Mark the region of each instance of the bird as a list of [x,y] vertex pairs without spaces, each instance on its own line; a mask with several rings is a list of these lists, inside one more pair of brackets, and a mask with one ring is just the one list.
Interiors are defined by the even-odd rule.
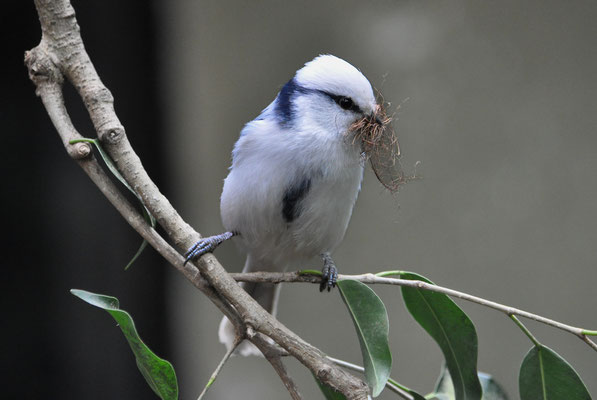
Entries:
[[[323,264],[320,291],[330,291],[336,284],[339,273],[331,255],[343,239],[361,187],[366,159],[361,143],[354,138],[352,126],[363,121],[374,126],[383,126],[384,122],[371,84],[361,72],[347,61],[330,54],[323,54],[304,64],[281,89],[273,101],[254,119],[244,126],[232,152],[232,164],[224,181],[220,202],[221,219],[226,232],[201,239],[185,252],[185,263],[213,251],[223,242],[234,237],[246,255],[243,272],[280,271],[297,268],[319,256]],[[242,287],[263,307],[272,314],[276,314],[280,285],[268,283],[241,283]],[[230,350],[235,344],[235,329],[225,316],[219,326],[219,340]],[[260,351],[247,340],[236,348],[235,353],[242,355],[261,355]]]

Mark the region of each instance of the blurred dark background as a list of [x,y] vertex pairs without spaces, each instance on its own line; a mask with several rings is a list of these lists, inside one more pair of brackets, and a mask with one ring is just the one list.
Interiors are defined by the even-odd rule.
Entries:
[[[57,398],[64,399],[149,398],[153,396],[136,367],[134,358],[115,322],[106,312],[88,305],[70,294],[69,289],[78,288],[119,297],[122,308],[132,313],[139,331],[145,341],[160,354],[169,354],[164,297],[164,264],[152,249],[147,249],[128,272],[122,271],[142,241],[105,199],[83,172],[67,155],[27,75],[23,62],[23,53],[40,43],[41,33],[33,1],[11,2],[11,11],[2,13],[3,63],[0,113],[5,140],[2,150],[5,220],[9,226],[3,242],[4,272],[2,292],[4,313],[2,378],[5,391],[4,398]],[[164,180],[163,156],[160,152],[162,118],[159,112],[156,61],[155,12],[144,2],[96,1],[73,1],[87,49],[103,81],[115,96],[119,116],[134,135],[135,148],[152,176],[166,193],[169,185]],[[94,137],[94,132],[86,111],[72,87],[65,85],[69,113],[83,136]]]
[[[334,257],[342,273],[402,269],[417,271],[437,283],[575,325],[597,330],[595,285],[597,257],[597,46],[597,5],[590,1],[457,1],[293,2],[90,1],[74,0],[74,4],[86,48],[105,85],[113,92],[117,113],[146,169],[183,216],[203,234],[220,233],[219,197],[233,145],[243,124],[255,117],[300,66],[320,53],[333,53],[357,66],[398,110],[396,126],[407,171],[418,161],[422,180],[406,185],[396,197],[385,193],[369,170],[345,240]],[[129,271],[122,271],[141,241],[64,151],[23,66],[23,53],[39,43],[40,29],[33,2],[17,1],[0,16],[4,51],[0,116],[6,142],[1,148],[7,230],[3,244],[5,275],[2,290],[4,313],[2,378],[6,398],[153,398],[123,337],[110,316],[70,295],[69,289],[78,288],[119,297],[122,308],[130,312],[144,341],[159,355],[173,362],[179,377],[181,399],[196,398],[224,352],[215,335],[221,313],[149,248]],[[337,293],[325,296],[304,285],[285,285],[278,314],[290,328],[331,355],[360,364],[357,340]],[[431,391],[442,361],[439,349],[408,315],[395,288],[374,287],[389,309],[395,379],[424,393]],[[494,375],[516,400],[518,367],[531,342],[503,315],[471,304],[459,303],[475,322],[479,337],[479,369]],[[289,398],[282,385],[265,360],[233,358],[211,390],[208,399]],[[596,354],[575,337],[529,322],[528,328],[575,367],[593,394],[597,393]],[[70,114],[82,135],[95,136],[87,115],[72,87],[65,86]],[[305,398],[322,398],[309,375],[297,362],[287,361]],[[218,250],[217,257],[232,271],[241,269],[242,257],[230,243]],[[386,392],[380,398],[396,398]]]

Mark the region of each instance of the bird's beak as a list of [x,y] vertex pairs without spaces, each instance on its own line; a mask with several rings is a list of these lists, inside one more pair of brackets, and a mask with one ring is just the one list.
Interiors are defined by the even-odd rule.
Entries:
[[367,116],[367,118],[371,124],[372,123],[381,126],[383,125],[383,122],[379,116],[374,112]]
[[380,112],[381,108],[378,104],[375,109],[368,117],[369,121],[376,124],[380,126],[384,126],[382,118],[380,116]]
[[378,125],[383,125],[383,121],[381,119],[377,114],[373,114],[372,116],[372,120]]

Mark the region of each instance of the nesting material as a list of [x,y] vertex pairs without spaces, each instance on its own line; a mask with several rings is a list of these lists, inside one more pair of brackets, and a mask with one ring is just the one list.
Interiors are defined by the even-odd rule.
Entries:
[[354,144],[360,143],[364,158],[368,159],[377,178],[383,186],[393,193],[397,191],[400,186],[406,183],[414,177],[406,177],[399,162],[400,151],[397,138],[391,123],[394,117],[387,115],[385,108],[382,103],[377,105],[374,115],[365,117],[354,123],[349,131]]

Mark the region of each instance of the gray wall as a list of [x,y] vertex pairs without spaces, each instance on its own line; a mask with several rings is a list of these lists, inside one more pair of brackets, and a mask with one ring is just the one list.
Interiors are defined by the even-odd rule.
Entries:
[[[221,232],[219,197],[233,145],[244,123],[254,118],[301,65],[321,53],[333,53],[356,65],[394,106],[400,106],[396,123],[406,170],[418,162],[422,180],[405,186],[397,196],[388,195],[368,171],[346,238],[334,257],[342,273],[405,269],[422,273],[437,283],[583,327],[597,328],[594,288],[597,254],[597,138],[594,131],[597,124],[597,4],[587,1],[476,1],[278,2],[274,1],[198,2],[178,0],[162,3],[157,16],[164,24],[159,36],[164,99],[167,115],[165,144],[171,165],[170,187],[175,188],[174,205],[201,232],[207,235]],[[225,350],[216,340],[219,311],[173,271],[168,277],[173,342],[183,398],[195,398]],[[337,292],[319,295],[315,286],[285,285],[278,316],[290,328],[331,355],[360,363],[357,340]],[[430,392],[441,364],[440,350],[406,313],[397,288],[374,287],[389,307],[394,364],[392,377],[424,393]],[[512,398],[517,398],[517,368],[531,343],[504,315],[470,304],[460,303],[476,324],[480,343],[479,367],[502,382]],[[209,399],[288,398],[283,387],[264,360],[235,358],[227,364]],[[574,364],[593,394],[597,396],[596,354],[575,337],[528,322],[537,337]],[[306,398],[320,398],[311,377],[295,362],[288,362]],[[218,259],[232,271],[240,270],[243,260],[233,244],[225,244],[217,252]],[[385,392],[380,398],[395,398]]]

